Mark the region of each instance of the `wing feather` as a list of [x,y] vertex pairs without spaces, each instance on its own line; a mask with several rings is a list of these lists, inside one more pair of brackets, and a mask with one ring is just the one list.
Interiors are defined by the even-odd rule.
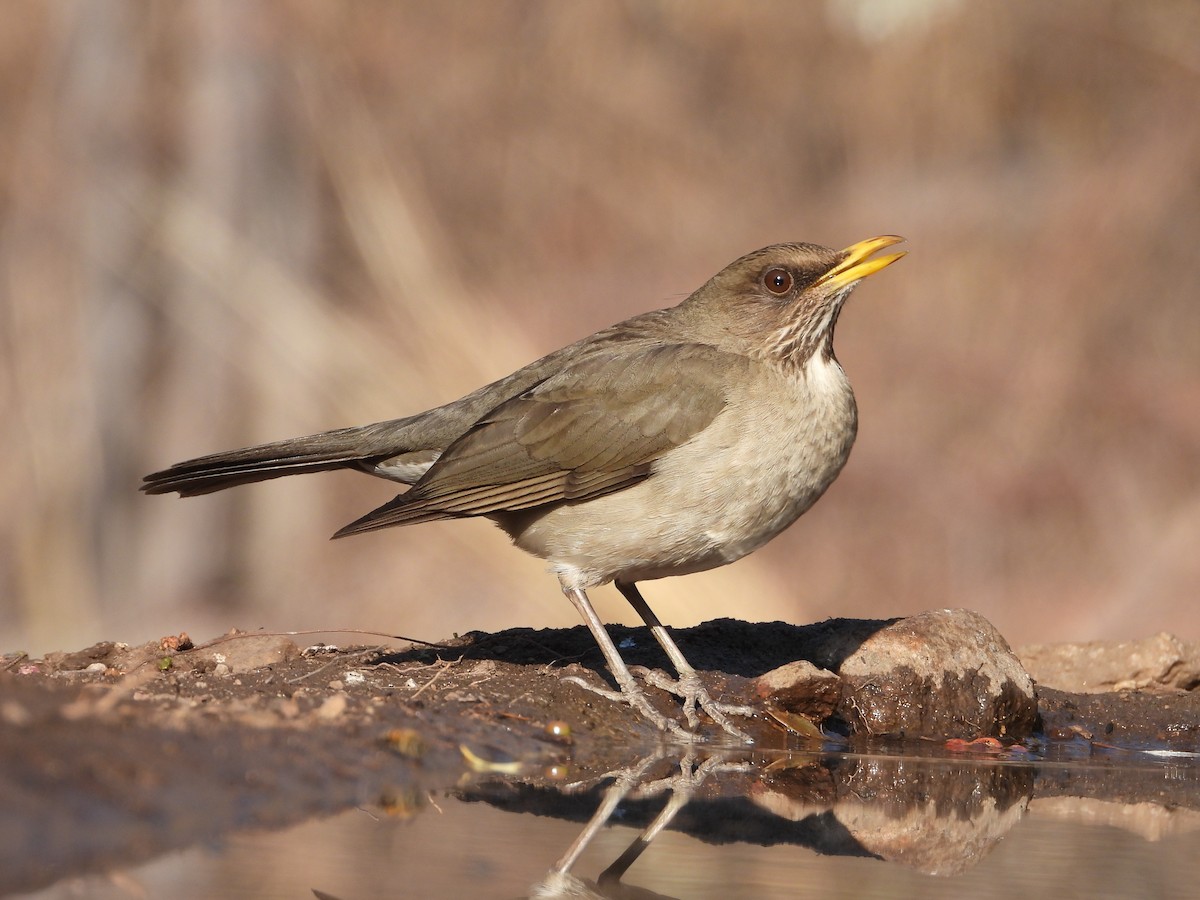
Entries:
[[699,344],[659,344],[621,352],[612,346],[582,359],[487,413],[446,449],[411,490],[341,530],[336,536],[440,518],[494,514],[564,501],[580,501],[626,487],[652,475],[655,461],[708,427],[727,404],[726,385],[754,363],[748,359]]

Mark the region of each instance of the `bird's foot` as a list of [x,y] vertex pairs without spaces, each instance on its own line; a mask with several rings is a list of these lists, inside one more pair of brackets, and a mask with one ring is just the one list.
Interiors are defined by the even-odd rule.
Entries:
[[683,711],[690,727],[695,730],[699,722],[697,708],[704,712],[729,735],[745,743],[753,743],[753,739],[730,721],[729,716],[755,717],[757,710],[751,706],[722,703],[712,698],[695,671],[690,669],[681,673],[677,679],[673,679],[660,670],[647,670],[642,675],[646,683],[683,698]]
[[699,725],[698,709],[705,713],[729,735],[744,743],[753,744],[753,739],[730,721],[729,716],[755,717],[757,710],[749,706],[722,703],[713,699],[701,682],[695,670],[686,672],[677,679],[672,679],[662,671],[633,667],[647,684],[659,688],[683,699],[683,712],[691,731],[686,730],[676,721],[658,711],[635,682],[617,691],[592,684],[577,676],[565,676],[563,680],[573,683],[609,700],[630,706],[651,722],[660,730],[683,742],[692,743],[700,737],[693,732]]
[[696,740],[696,736],[686,730],[676,721],[658,711],[650,702],[643,691],[633,682],[616,691],[592,684],[577,676],[564,676],[562,680],[579,686],[611,701],[628,705],[652,723],[661,731],[682,742],[690,743]]

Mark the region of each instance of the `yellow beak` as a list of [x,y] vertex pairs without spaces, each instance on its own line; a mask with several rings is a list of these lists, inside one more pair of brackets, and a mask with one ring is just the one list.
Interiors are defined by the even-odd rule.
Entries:
[[815,282],[819,286],[826,287],[831,291],[840,290],[884,269],[907,253],[903,251],[871,259],[872,254],[883,248],[902,242],[904,238],[892,235],[888,235],[865,240],[854,244],[844,250],[845,259]]

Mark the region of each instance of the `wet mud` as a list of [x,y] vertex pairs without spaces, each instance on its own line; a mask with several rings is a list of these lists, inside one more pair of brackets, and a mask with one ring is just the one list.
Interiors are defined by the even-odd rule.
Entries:
[[[1082,796],[1200,810],[1200,778],[1191,762],[1167,782],[1124,763],[1146,752],[1187,755],[1200,752],[1200,692],[1153,687],[1082,695],[1038,685],[1036,730],[1028,737],[949,742],[937,734],[899,739],[857,732],[832,714],[820,722],[825,740],[797,735],[755,690],[755,680],[804,656],[803,641],[813,634],[781,623],[752,624],[725,620],[675,632],[680,643],[716,694],[764,703],[764,715],[750,722],[753,748],[727,746],[713,730],[693,748],[669,747],[630,710],[562,680],[572,673],[598,685],[608,684],[601,657],[584,628],[467,635],[436,647],[302,646],[289,637],[234,633],[195,647],[185,635],[133,648],[115,642],[35,660],[9,653],[0,668],[0,893],[37,889],[67,876],[132,864],[243,829],[276,828],[361,805],[402,817],[419,811],[432,791],[452,789],[469,798],[501,805],[518,794],[574,818],[586,818],[613,775],[646,758],[674,772],[681,754],[726,752],[731,774],[711,781],[722,788],[675,823],[703,834],[728,817],[716,803],[756,804],[764,832],[811,843],[835,842],[869,855],[888,855],[874,827],[874,845],[846,831],[857,812],[819,827],[819,819],[779,830],[788,806],[813,807],[847,802],[846,784],[889,798],[891,820],[910,814],[901,762],[908,754],[997,761],[988,813],[997,815],[1032,798]],[[644,630],[616,627],[612,633],[630,664],[659,668],[666,664]],[[782,756],[784,750],[867,754],[897,762],[881,768]],[[650,697],[665,713],[679,714],[675,697],[650,689]],[[946,779],[914,787],[925,805]],[[1097,765],[1056,769],[1043,763],[1082,759]],[[888,623],[859,625],[863,642]],[[951,794],[932,805],[957,810]]]

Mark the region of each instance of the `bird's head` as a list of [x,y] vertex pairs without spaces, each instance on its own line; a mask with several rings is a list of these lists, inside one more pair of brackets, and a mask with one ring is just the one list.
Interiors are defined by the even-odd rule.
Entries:
[[875,257],[874,253],[904,240],[896,236],[882,236],[864,240],[839,251],[808,243],[789,243],[772,245],[746,255],[727,266],[685,302],[693,314],[709,328],[716,325],[748,355],[765,357],[800,367],[817,352],[833,357],[832,341],[835,324],[845,299],[861,280],[880,271],[906,254],[902,251]]

